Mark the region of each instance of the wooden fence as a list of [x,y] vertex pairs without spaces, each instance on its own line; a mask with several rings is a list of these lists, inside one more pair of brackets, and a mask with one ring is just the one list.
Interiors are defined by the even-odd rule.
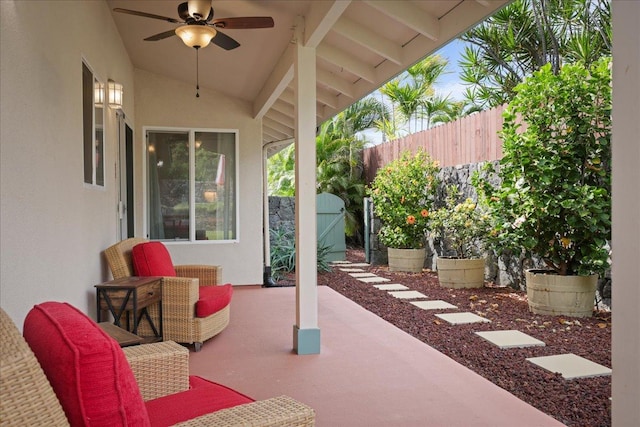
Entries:
[[506,106],[501,106],[465,117],[454,122],[448,123],[395,140],[367,148],[363,152],[366,183],[372,182],[378,169],[395,159],[403,152],[407,150],[414,153],[420,148],[426,151],[434,159],[439,161],[441,166],[450,166],[496,160],[502,158],[502,143],[497,133],[501,130],[503,122],[502,113]]

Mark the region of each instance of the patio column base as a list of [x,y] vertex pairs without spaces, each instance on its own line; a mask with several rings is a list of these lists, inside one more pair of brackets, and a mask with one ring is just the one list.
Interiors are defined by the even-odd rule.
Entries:
[[320,329],[318,328],[301,329],[296,325],[293,326],[293,339],[294,351],[299,355],[316,354],[320,354]]

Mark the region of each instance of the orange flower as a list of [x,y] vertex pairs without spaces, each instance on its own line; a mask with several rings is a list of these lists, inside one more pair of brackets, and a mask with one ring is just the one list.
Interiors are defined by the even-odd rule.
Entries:
[[407,216],[406,222],[411,225],[415,224],[416,220],[416,218],[412,215],[408,215],[410,216]]
[[428,217],[429,213],[428,210],[424,209],[422,209],[421,212],[421,216],[425,218]]

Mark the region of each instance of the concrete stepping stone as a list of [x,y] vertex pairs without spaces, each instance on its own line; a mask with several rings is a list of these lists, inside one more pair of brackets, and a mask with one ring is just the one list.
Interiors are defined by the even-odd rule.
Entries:
[[413,301],[410,303],[420,308],[425,310],[444,309],[457,309],[457,306],[451,304],[445,301],[441,300],[431,300],[427,301]]
[[490,320],[472,313],[468,312],[462,312],[460,313],[450,313],[436,314],[436,316],[444,320],[453,325],[473,323],[491,322]]
[[366,272],[355,272],[353,273],[349,273],[349,276],[356,278],[374,277],[378,277],[378,276],[372,273]]
[[474,333],[502,349],[513,348],[521,348],[535,346],[545,346],[544,342],[522,332],[517,330],[503,330],[499,331],[488,331],[476,332]]
[[353,267],[370,267],[370,264],[366,263],[350,263],[350,266]]
[[347,272],[364,272],[366,271],[360,268],[339,268],[340,271]]
[[357,278],[357,280],[358,280],[365,283],[376,283],[387,282],[391,281],[390,279],[376,276],[377,277],[371,277]]
[[567,354],[528,358],[526,360],[548,371],[561,374],[564,379],[570,379],[585,378],[611,375],[612,371],[611,369],[574,354]]
[[408,299],[427,298],[427,296],[417,291],[392,291],[388,293],[394,297],[400,299]]
[[410,289],[406,286],[399,284],[380,284],[376,285],[372,285],[376,288],[381,290],[390,291],[397,291],[406,290]]
[[334,261],[332,261],[329,263],[335,265],[344,264],[353,264],[349,261],[345,260],[338,260]]

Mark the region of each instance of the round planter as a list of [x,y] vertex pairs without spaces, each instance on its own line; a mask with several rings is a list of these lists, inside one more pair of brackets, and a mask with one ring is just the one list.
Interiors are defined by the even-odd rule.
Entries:
[[426,248],[418,249],[402,249],[388,248],[388,262],[390,271],[407,272],[419,273],[423,270],[426,254]]
[[527,270],[526,277],[527,294],[529,307],[533,313],[547,315],[562,315],[576,317],[590,317],[593,313],[598,275],[582,276],[561,276],[545,270]]
[[436,266],[438,274],[438,278],[441,286],[448,288],[479,288],[484,286],[484,272],[485,262],[484,258],[465,259],[444,257],[438,257],[436,261]]

